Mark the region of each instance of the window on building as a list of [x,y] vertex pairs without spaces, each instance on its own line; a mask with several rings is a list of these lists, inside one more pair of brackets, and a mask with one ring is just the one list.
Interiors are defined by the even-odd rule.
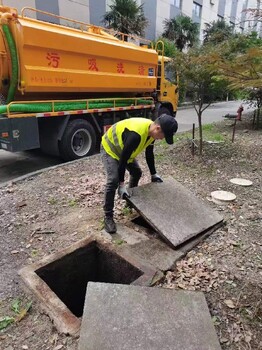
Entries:
[[182,0],[174,0],[174,4],[176,6],[174,7],[181,8],[181,4]]
[[202,6],[194,2],[193,3],[193,10],[192,12],[194,17],[201,18],[201,14]]
[[[58,0],[47,0],[43,1],[41,0],[37,0],[35,1],[36,9],[44,11],[57,15],[59,15],[59,7]],[[60,24],[60,22],[59,18],[52,16],[47,15],[40,12],[37,12],[37,19],[40,20],[58,24]]]

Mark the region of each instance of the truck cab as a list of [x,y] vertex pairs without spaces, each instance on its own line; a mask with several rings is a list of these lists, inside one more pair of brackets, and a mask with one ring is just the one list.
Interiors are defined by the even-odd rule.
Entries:
[[[161,40],[156,43],[156,51],[158,52],[158,56],[157,89],[157,100],[161,103],[160,108],[161,113],[157,113],[160,114],[165,113],[169,111],[171,115],[176,115],[178,102],[178,78],[176,72],[174,72],[172,65],[172,58],[164,56],[164,44]],[[167,111],[162,111],[165,109]]]

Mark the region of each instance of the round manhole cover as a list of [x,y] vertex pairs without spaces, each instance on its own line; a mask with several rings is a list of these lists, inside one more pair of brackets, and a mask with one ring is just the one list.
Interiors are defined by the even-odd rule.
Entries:
[[252,181],[246,179],[240,178],[234,178],[230,179],[230,182],[237,185],[244,186],[251,186],[253,184]]
[[215,191],[211,193],[212,200],[216,203],[219,204],[225,204],[226,202],[230,202],[235,200],[236,199],[236,195],[230,192],[226,191],[218,190],[220,191]]

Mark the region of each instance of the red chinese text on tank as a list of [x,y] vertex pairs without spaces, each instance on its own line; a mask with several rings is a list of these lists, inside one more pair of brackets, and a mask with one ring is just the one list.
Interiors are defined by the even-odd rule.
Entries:
[[124,74],[125,73],[124,70],[124,64],[122,62],[118,62],[120,63],[117,63],[117,73]]
[[48,52],[46,57],[48,61],[48,66],[52,67],[53,68],[58,68],[60,60],[60,57],[58,53],[52,52]]
[[88,70],[93,71],[99,71],[98,66],[97,68],[97,63],[96,59],[92,58],[93,59],[88,59],[88,63],[89,67]]

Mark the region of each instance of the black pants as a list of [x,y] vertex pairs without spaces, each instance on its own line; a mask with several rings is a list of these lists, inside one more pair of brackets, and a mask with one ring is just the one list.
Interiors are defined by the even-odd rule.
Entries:
[[[102,146],[101,151],[102,161],[104,165],[107,175],[107,181],[105,191],[105,196],[103,209],[106,216],[113,216],[114,208],[114,204],[115,194],[117,189],[119,185],[119,175],[118,171],[119,165],[119,161],[113,158],[105,152]],[[142,174],[142,171],[137,161],[135,159],[132,163],[128,163],[127,168],[130,174],[129,188],[136,187]]]

